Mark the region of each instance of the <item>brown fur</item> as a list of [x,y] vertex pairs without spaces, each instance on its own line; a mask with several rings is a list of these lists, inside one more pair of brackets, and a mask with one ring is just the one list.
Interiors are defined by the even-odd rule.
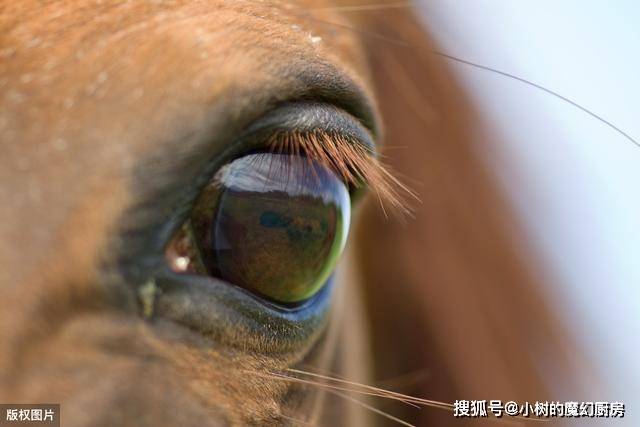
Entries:
[[[448,401],[461,398],[553,399],[532,353],[544,347],[550,361],[572,378],[577,369],[569,364],[570,346],[556,317],[546,306],[517,227],[473,147],[481,138],[476,116],[439,58],[431,55],[427,37],[406,8],[371,10],[319,0],[288,3],[224,0],[141,2],[75,0],[0,2],[0,222],[0,342],[0,402],[62,402],[64,425],[232,425],[297,424],[292,419],[324,425],[371,423],[360,413],[343,415],[352,405],[343,399],[305,400],[314,389],[251,373],[281,372],[312,359],[314,370],[329,371],[360,381],[391,377],[426,367],[430,376],[409,391],[421,396]],[[302,75],[337,74],[353,82],[368,104],[380,106],[387,145],[408,147],[393,152],[393,167],[420,183],[416,220],[403,225],[383,219],[379,210],[366,208],[345,271],[328,331],[285,356],[262,353],[263,344],[242,342],[248,335],[230,329],[220,341],[160,317],[148,321],[140,312],[134,288],[108,266],[114,262],[112,239],[129,213],[137,213],[136,179],[142,169],[146,186],[161,188],[169,162],[200,163],[190,150],[205,146],[213,156],[231,137],[282,100],[315,97]],[[399,415],[418,424],[450,425],[450,413],[407,410]],[[360,174],[384,174],[377,168]],[[364,358],[372,356],[372,373]]]

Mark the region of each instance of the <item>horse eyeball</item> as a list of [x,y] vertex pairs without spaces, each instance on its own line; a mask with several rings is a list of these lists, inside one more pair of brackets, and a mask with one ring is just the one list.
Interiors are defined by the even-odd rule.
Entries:
[[266,153],[256,153],[241,157],[222,167],[193,209],[190,220],[194,239],[204,267],[208,273],[277,303],[296,304],[307,300],[320,290],[329,278],[345,245],[350,221],[350,199],[347,187],[334,172],[310,158],[298,155]]

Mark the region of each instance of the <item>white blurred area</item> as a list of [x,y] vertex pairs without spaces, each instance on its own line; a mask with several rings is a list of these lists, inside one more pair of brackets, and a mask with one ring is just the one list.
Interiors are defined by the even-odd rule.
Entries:
[[[601,389],[584,391],[593,400],[624,401],[628,408],[624,420],[601,421],[594,424],[624,426],[639,425],[638,405],[640,401],[640,191],[640,148],[609,127],[573,106],[535,88],[497,74],[449,62],[496,139],[481,149],[521,218],[532,247],[548,265],[544,275],[553,279],[546,291],[554,294],[571,330],[607,385]],[[640,2],[630,0],[617,2],[477,0],[417,0],[424,12],[424,21],[443,52],[516,75],[558,92],[613,123],[634,138],[640,141]]]

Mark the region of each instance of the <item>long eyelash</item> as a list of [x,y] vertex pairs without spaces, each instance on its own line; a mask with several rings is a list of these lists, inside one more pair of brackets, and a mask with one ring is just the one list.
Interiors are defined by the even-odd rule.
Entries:
[[409,198],[418,201],[417,195],[396,177],[391,168],[372,155],[371,150],[359,143],[341,134],[332,134],[320,130],[305,132],[276,132],[267,143],[270,150],[275,153],[287,153],[297,155],[303,154],[330,169],[340,176],[347,185],[357,189],[367,186],[376,193],[382,209],[386,217],[387,211],[384,205],[389,205],[394,213],[411,216],[411,208],[408,202]]

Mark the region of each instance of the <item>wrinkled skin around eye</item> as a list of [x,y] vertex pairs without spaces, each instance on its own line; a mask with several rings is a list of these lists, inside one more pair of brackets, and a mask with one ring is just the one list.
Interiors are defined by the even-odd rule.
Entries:
[[192,215],[193,234],[206,269],[211,274],[276,302],[286,304],[299,303],[312,297],[327,281],[345,245],[350,221],[350,198],[346,186],[333,172],[309,158],[284,154],[257,153],[242,157],[223,167],[216,176],[212,187],[201,200]]

